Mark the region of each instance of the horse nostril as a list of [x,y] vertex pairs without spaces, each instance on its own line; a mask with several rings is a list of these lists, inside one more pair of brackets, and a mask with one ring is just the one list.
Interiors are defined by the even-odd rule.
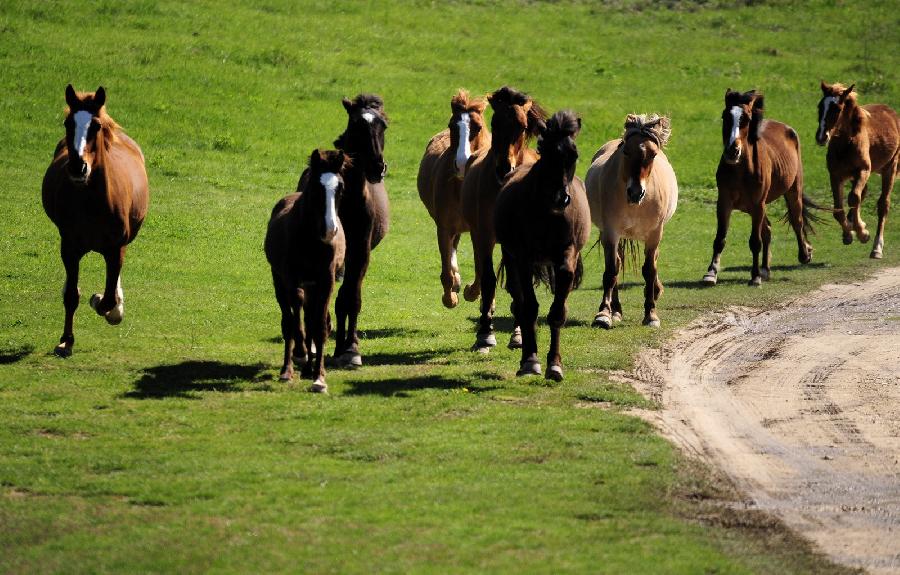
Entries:
[[88,172],[88,166],[86,163],[82,163],[81,170],[81,174],[82,176],[86,176]]

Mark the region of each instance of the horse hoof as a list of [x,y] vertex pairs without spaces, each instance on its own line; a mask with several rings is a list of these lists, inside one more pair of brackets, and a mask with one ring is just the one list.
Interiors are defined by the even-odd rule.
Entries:
[[598,313],[595,317],[592,323],[592,327],[599,327],[605,329],[610,329],[612,326],[612,320],[610,316],[605,314]]
[[556,382],[560,382],[564,379],[562,367],[558,365],[550,365],[545,374],[545,378]]
[[327,394],[328,390],[328,387],[324,379],[325,378],[319,378],[312,383],[309,389],[310,392]]
[[491,348],[497,346],[496,336],[492,333],[485,334],[476,334],[476,341],[473,348],[485,348],[483,347]]
[[461,277],[459,273],[455,273],[454,276],[452,287],[452,291],[456,293],[460,292],[461,282]]
[[541,375],[541,366],[539,362],[535,360],[526,360],[521,362],[520,363],[520,368],[515,375],[519,376]]
[[646,326],[653,328],[659,328],[661,324],[660,320],[657,318],[645,318],[642,323]]
[[279,379],[282,381],[290,381],[293,377],[293,372],[288,371],[284,371],[280,374]]
[[452,309],[458,305],[458,298],[457,293],[452,292],[448,292],[443,295],[442,300],[443,305],[448,309]]
[[842,240],[844,245],[851,245],[853,242],[853,237],[852,233],[845,233]]
[[755,276],[757,277],[753,277],[748,283],[748,286],[754,287],[758,287],[762,285],[762,281],[760,276]]
[[463,291],[464,299],[469,302],[474,302],[479,298],[480,294],[480,287],[477,287],[472,284],[470,284],[465,287]]
[[715,286],[717,283],[717,275],[709,273],[705,275],[701,281],[703,285],[710,286]]
[[881,250],[873,250],[870,254],[870,258],[873,259],[881,259],[883,258],[883,254]]
[[356,369],[362,366],[362,360],[361,355],[357,352],[351,350],[345,352],[336,358],[336,363],[337,367],[347,369]]
[[857,239],[862,243],[866,243],[869,241],[870,237],[870,233],[866,230],[862,230],[861,232],[857,232]]
[[612,315],[612,319],[613,323],[618,323],[622,322],[623,318],[623,317],[622,313],[618,312],[614,312]]
[[520,327],[516,327],[510,337],[508,344],[508,349],[519,349],[523,346],[522,338],[521,329]]
[[89,301],[89,305],[93,310],[99,314],[98,307],[102,299],[102,294],[96,293],[90,297]]
[[69,358],[72,354],[72,347],[64,343],[60,343],[54,350],[54,354],[62,358]]
[[116,325],[120,324],[123,320],[124,316],[124,307],[122,303],[119,303],[111,310],[104,316],[108,324],[112,325]]
[[[770,270],[766,268],[761,268],[760,271],[760,276],[763,281],[768,281],[770,278]],[[808,260],[807,262],[803,262],[801,258],[801,263],[808,263]]]

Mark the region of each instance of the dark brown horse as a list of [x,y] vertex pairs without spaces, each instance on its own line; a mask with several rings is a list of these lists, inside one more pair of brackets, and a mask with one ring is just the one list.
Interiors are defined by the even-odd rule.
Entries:
[[497,241],[501,244],[503,266],[507,275],[506,286],[513,299],[513,314],[522,331],[522,349],[519,375],[541,374],[541,367],[537,358],[536,327],[538,304],[534,291],[534,278],[548,281],[554,296],[547,318],[551,333],[550,347],[548,352],[546,378],[558,381],[563,379],[560,351],[560,330],[566,320],[568,295],[580,282],[582,271],[580,252],[590,236],[590,212],[583,182],[574,175],[578,156],[575,139],[581,127],[581,120],[572,111],[557,112],[545,125],[540,121],[539,159],[535,163],[522,165],[510,174],[497,197],[494,218]]
[[[474,250],[475,276],[473,282],[465,287],[464,296],[467,301],[474,301],[481,295],[479,326],[473,350],[487,352],[496,345],[492,322],[496,287],[496,277],[493,266],[493,250],[496,242],[494,230],[494,207],[497,196],[507,174],[521,164],[534,162],[538,155],[527,146],[529,139],[537,134],[546,117],[544,110],[527,95],[509,87],[502,87],[487,97],[493,111],[491,122],[492,139],[490,147],[470,158],[462,188],[462,206],[463,216],[470,230]],[[521,347],[521,332],[517,326],[510,341],[510,347]]]
[[757,286],[769,278],[771,226],[766,214],[766,205],[784,195],[787,207],[788,219],[796,234],[798,246],[798,260],[803,264],[811,262],[812,248],[807,239],[807,231],[811,229],[808,207],[815,205],[803,195],[803,174],[798,133],[789,126],[773,120],[764,120],[764,96],[754,91],[743,93],[726,90],[723,114],[723,151],[716,175],[718,190],[717,213],[717,231],[713,246],[713,257],[703,281],[707,286],[716,284],[732,210],[737,209],[749,214],[752,220],[749,244],[754,258],[749,285]]
[[[362,284],[369,265],[371,252],[387,234],[389,225],[389,209],[388,196],[383,182],[387,167],[383,157],[384,135],[388,122],[382,99],[374,94],[360,94],[352,100],[343,99],[342,103],[348,115],[348,123],[345,130],[333,143],[351,159],[351,165],[344,173],[345,188],[338,214],[345,231],[346,249],[344,276],[336,298],[335,311],[337,321],[335,357],[338,367],[355,368],[362,365],[357,330],[357,322],[362,303]],[[298,191],[303,189],[305,171],[298,186]]]
[[127,246],[137,236],[148,209],[149,191],[143,155],[137,144],[125,134],[107,113],[105,89],[101,87],[94,93],[77,93],[69,84],[65,91],[67,106],[65,122],[66,136],[57,144],[53,159],[45,174],[42,187],[42,199],[45,212],[59,229],[61,255],[66,272],[63,298],[65,309],[64,330],[55,354],[65,357],[71,355],[74,343],[73,318],[80,299],[78,280],[80,259],[92,250],[101,254],[106,262],[106,278],[104,294],[94,294],[90,301],[91,307],[113,325],[122,322],[124,311],[124,297],[120,277]]
[[485,126],[483,115],[487,102],[480,98],[471,99],[465,90],[460,90],[451,100],[451,117],[447,129],[437,134],[430,140],[420,164],[417,182],[420,197],[436,224],[438,246],[441,258],[441,272],[440,277],[443,288],[443,305],[451,309],[457,305],[461,281],[457,259],[457,249],[462,233],[470,230],[462,215],[461,204],[461,187],[469,157],[490,145],[491,135]]
[[285,197],[275,205],[268,226],[264,246],[267,259],[271,267],[276,298],[281,311],[281,327],[284,344],[283,364],[280,376],[283,381],[293,378],[293,357],[304,362],[302,374],[314,380],[310,391],[326,392],[324,361],[324,348],[328,333],[328,314],[337,269],[343,264],[345,248],[344,234],[338,214],[344,187],[344,174],[351,163],[342,151],[314,151],[310,157],[307,177],[303,190]]
[[[890,205],[890,196],[900,160],[900,117],[890,107],[880,104],[859,106],[853,84],[849,88],[837,83],[831,85],[821,82],[823,96],[818,105],[819,121],[816,140],[819,145],[828,145],[826,158],[834,201],[834,216],[842,228],[844,244],[852,244],[854,231],[861,242],[868,242],[869,235],[860,213],[861,202],[866,195],[868,178],[873,171],[881,175],[882,192],[878,202],[878,226],[870,257],[879,259],[883,256],[884,228]],[[843,202],[843,185],[848,179],[852,180],[852,188],[848,197],[849,213],[845,216]]]

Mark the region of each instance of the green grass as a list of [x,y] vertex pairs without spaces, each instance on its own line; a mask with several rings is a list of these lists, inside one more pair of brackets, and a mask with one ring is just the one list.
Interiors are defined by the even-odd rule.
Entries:
[[[609,370],[627,369],[640,346],[653,346],[702,313],[732,305],[771,307],[827,282],[854,280],[900,261],[900,227],[890,222],[883,262],[868,260],[869,245],[842,246],[836,224],[820,225],[813,266],[795,267],[795,243],[787,226],[775,226],[773,280],[756,291],[748,288],[748,217],[735,215],[718,288],[696,288],[708,262],[714,233],[715,169],[720,152],[720,115],[725,88],[765,91],[768,116],[794,125],[801,137],[808,195],[830,204],[823,150],[813,145],[819,79],[858,83],[862,101],[899,105],[896,3],[772,2],[746,7],[622,0],[604,7],[577,3],[332,3],[4,2],[0,7],[0,110],[3,144],[0,160],[0,460],[0,572],[88,572],[629,572],[660,573],[823,572],[833,568],[769,522],[734,513],[706,500],[730,496],[710,473],[690,464],[627,408],[652,406],[627,386],[609,380]],[[593,150],[619,134],[627,112],[670,113],[675,131],[668,153],[681,183],[680,208],[666,230],[660,261],[665,290],[659,309],[664,328],[656,333],[640,327],[642,293],[636,272],[626,274],[624,325],[608,333],[589,329],[600,295],[600,254],[586,254],[586,282],[569,300],[570,323],[563,333],[564,383],[514,378],[518,356],[501,345],[487,358],[469,353],[477,310],[471,303],[446,311],[440,304],[439,264],[432,223],[418,199],[414,178],[425,143],[447,122],[449,98],[458,86],[485,93],[507,83],[529,92],[548,109],[572,108],[583,116],[581,175]],[[305,394],[305,383],[276,381],[281,352],[278,317],[261,243],[273,202],[292,190],[311,149],[330,146],[347,120],[338,100],[362,91],[381,93],[392,121],[386,140],[393,228],[374,256],[364,290],[362,371],[329,371],[329,397]],[[83,261],[75,353],[68,361],[50,354],[63,326],[58,235],[40,206],[40,182],[62,128],[63,88],[71,81],[81,91],[106,86],[109,111],[144,148],[152,187],[151,212],[125,263],[126,321],[111,329],[84,304],[102,282],[101,258],[93,254]],[[465,280],[471,277],[471,249],[466,238],[460,255]],[[500,293],[498,327],[509,326],[508,295]],[[864,214],[874,226],[875,177]],[[542,327],[538,343],[545,354],[549,334]]]

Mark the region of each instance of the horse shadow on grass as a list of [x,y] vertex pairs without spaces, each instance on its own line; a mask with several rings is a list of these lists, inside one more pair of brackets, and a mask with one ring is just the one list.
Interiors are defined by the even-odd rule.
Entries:
[[144,370],[142,377],[134,383],[134,390],[123,394],[125,398],[140,399],[159,399],[169,397],[196,399],[199,392],[235,392],[246,391],[245,384],[269,380],[268,376],[263,374],[268,370],[268,366],[261,364],[244,365],[224,363],[215,361],[197,361],[193,360],[176,364],[155,366]]
[[[348,388],[344,395],[353,396],[378,395],[384,397],[393,397],[406,398],[411,397],[412,392],[431,389],[436,390],[464,390],[468,392],[478,394],[500,389],[500,386],[475,384],[471,379],[456,378],[437,375],[429,375],[425,376],[416,376],[404,379],[398,378],[378,380],[347,380]],[[493,380],[499,380],[503,377],[488,373],[475,374],[476,379]]]
[[[512,333],[514,326],[514,318],[511,316],[494,316],[493,321],[494,329],[496,333],[501,334],[505,333],[508,334]],[[581,327],[590,326],[590,322],[573,317],[570,313],[563,327]],[[472,328],[475,332],[479,328],[480,322],[478,316],[472,316],[467,319],[472,323]],[[546,313],[542,314],[538,314],[537,323],[539,328],[546,326]]]
[[34,351],[34,346],[30,345],[23,345],[23,346],[4,348],[0,348],[0,365],[6,365],[15,363],[23,359],[29,355]]

